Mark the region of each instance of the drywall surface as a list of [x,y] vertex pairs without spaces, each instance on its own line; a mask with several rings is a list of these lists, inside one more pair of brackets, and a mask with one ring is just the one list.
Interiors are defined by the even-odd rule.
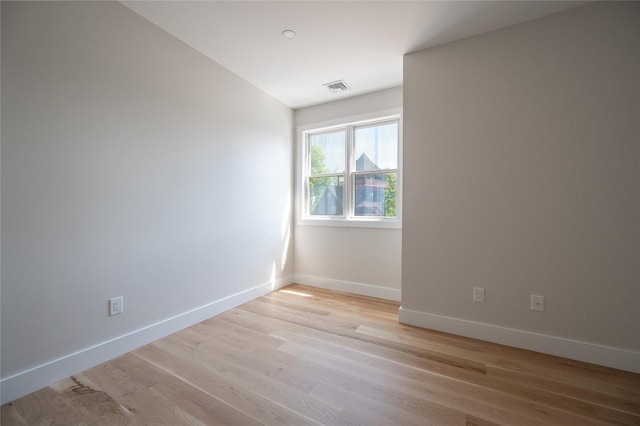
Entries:
[[[73,354],[219,301],[285,280],[292,272],[292,255],[289,249],[292,176],[293,111],[116,2],[2,2],[2,377],[6,380]],[[107,299],[124,296],[124,314],[108,317]]]
[[[384,229],[333,227],[297,225],[295,229],[295,278],[297,282],[339,290],[399,300],[400,292],[401,250],[401,229]],[[374,93],[296,110],[296,127],[311,126],[315,124],[331,123],[349,117],[356,117],[372,113],[402,107],[402,88],[398,87]],[[298,149],[301,141],[298,133]]]
[[[640,139],[640,48],[640,3],[607,2],[590,4],[506,29],[404,56],[404,185],[402,285],[402,309],[453,320],[463,320],[621,349],[637,362],[640,349],[640,163],[639,159]],[[530,311],[531,294],[545,296],[545,312]],[[486,303],[472,303],[472,287],[486,288]]]
[[402,88],[401,86],[362,95],[343,99],[295,110],[295,122],[298,127],[333,121],[355,116],[402,107]]

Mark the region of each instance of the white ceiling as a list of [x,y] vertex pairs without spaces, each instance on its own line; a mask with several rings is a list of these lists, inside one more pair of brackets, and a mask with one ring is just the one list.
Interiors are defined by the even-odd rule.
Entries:
[[[490,31],[570,8],[585,3],[564,1],[336,1],[122,1],[126,6],[259,88],[294,109],[401,85],[403,54]],[[352,88],[349,92],[331,93],[322,84],[342,79]],[[293,29],[297,34],[293,40],[284,39],[280,33],[286,29]]]

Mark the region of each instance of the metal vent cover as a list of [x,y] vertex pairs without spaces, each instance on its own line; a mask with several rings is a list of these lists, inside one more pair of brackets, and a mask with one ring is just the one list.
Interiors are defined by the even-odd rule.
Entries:
[[323,84],[323,86],[327,87],[330,91],[332,93],[347,91],[349,90],[349,88],[343,80],[338,80],[336,81],[335,81]]

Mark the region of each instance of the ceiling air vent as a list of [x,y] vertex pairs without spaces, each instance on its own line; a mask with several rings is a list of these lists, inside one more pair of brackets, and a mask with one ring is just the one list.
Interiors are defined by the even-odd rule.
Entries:
[[332,82],[323,84],[323,86],[327,87],[330,91],[332,93],[336,93],[346,91],[350,90],[349,89],[349,88],[343,80],[340,80]]

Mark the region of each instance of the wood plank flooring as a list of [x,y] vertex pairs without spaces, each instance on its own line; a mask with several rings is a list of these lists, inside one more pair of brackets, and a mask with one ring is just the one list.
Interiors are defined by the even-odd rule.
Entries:
[[399,324],[397,303],[294,284],[1,407],[2,425],[388,425],[593,425],[600,424],[640,425],[640,375]]

